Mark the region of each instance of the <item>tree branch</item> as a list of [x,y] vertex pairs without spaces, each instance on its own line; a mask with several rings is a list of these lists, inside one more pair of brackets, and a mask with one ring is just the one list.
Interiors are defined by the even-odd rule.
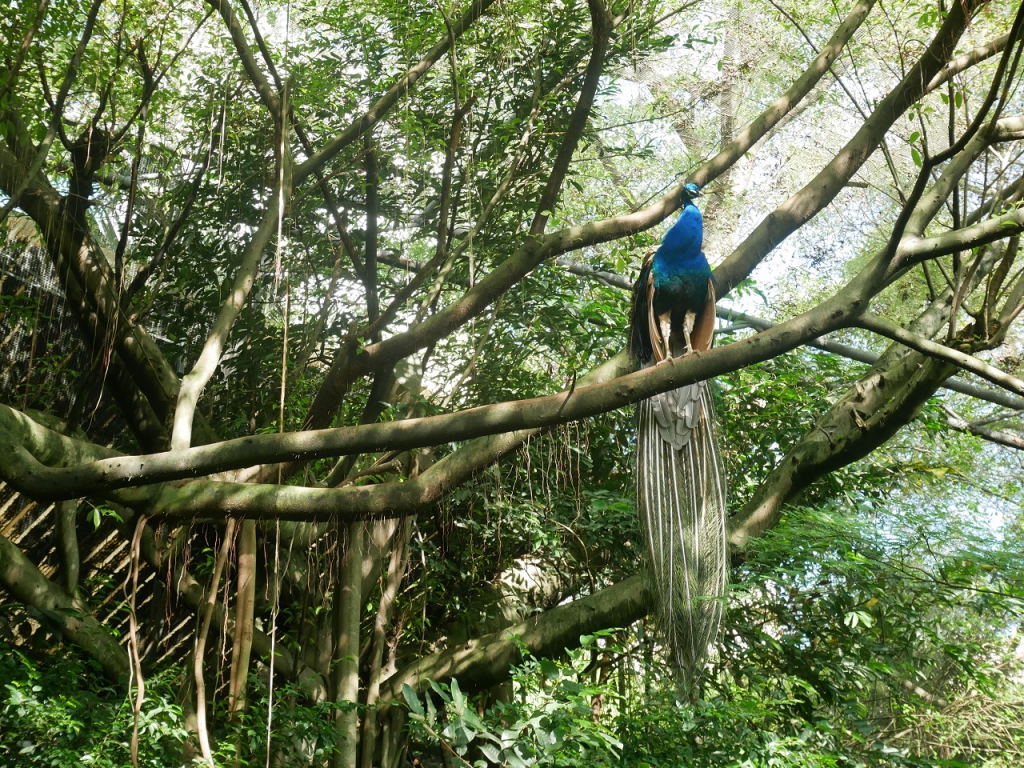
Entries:
[[64,635],[94,658],[111,679],[118,680],[128,675],[130,666],[127,653],[97,619],[72,600],[60,587],[47,579],[30,560],[6,537],[0,536],[0,585],[16,599],[39,610],[48,618],[59,626]]
[[211,7],[219,13],[224,21],[243,67],[263,103],[272,115],[276,116],[280,114],[280,98],[273,88],[260,68],[246,39],[242,27],[234,13],[228,0],[207,0]]
[[640,576],[633,576],[613,586],[545,612],[536,617],[453,648],[422,658],[388,678],[381,686],[380,701],[384,703],[395,701],[405,683],[420,691],[431,681],[438,682],[455,678],[468,689],[483,690],[508,678],[510,670],[521,658],[521,648],[538,657],[555,655],[579,646],[581,635],[609,627],[626,627],[647,615],[648,609]]
[[953,59],[928,83],[927,90],[930,92],[935,90],[950,80],[956,75],[1002,52],[1009,41],[1009,34],[1004,34]]
[[[710,351],[674,359],[670,363],[623,376],[607,383],[580,386],[556,395],[487,406],[428,418],[277,435],[256,435],[215,445],[141,457],[119,457],[68,469],[45,468],[23,446],[36,439],[50,447],[54,438],[38,435],[41,428],[8,408],[0,406],[0,428],[7,432],[14,448],[1,469],[13,485],[36,497],[50,498],[78,496],[261,463],[328,457],[372,450],[400,450],[509,431],[552,426],[624,406],[658,393],[771,358],[855,320],[867,300],[863,291],[875,281],[882,266],[877,259],[844,289],[807,313],[754,336]],[[212,514],[218,518],[226,514],[264,517],[277,515],[298,519],[316,519],[333,513],[347,519],[410,514],[437,500],[445,484],[424,482],[444,464],[440,463],[414,481],[340,490],[246,486],[227,483],[192,483],[178,489],[164,487],[153,501],[159,514],[181,517]],[[309,504],[303,511],[294,505]]]
[[253,286],[263,253],[277,230],[286,208],[291,186],[288,181],[289,159],[286,139],[287,130],[286,115],[281,114],[278,120],[280,149],[278,159],[279,172],[275,176],[275,184],[270,196],[266,210],[258,228],[245,248],[232,288],[211,329],[199,358],[190,372],[183,378],[178,393],[171,440],[172,451],[186,448],[191,444],[193,420],[199,396],[218,368],[231,327],[240,313]]
[[[1016,409],[1024,408],[1024,401],[1002,390],[994,390],[986,389],[951,376],[941,387],[978,399]],[[808,346],[859,362],[872,365],[879,361],[880,355],[870,351],[860,349],[824,338],[819,338],[807,343]],[[597,280],[611,287],[626,290],[632,290],[632,284],[625,278],[615,273],[595,270],[587,266],[573,262],[561,262],[571,273]],[[777,325],[767,320],[723,306],[717,306],[716,312],[717,317],[728,322],[744,325],[761,332]]]
[[603,71],[612,31],[611,18],[603,0],[588,0],[592,26],[592,51],[578,99],[574,108],[544,189],[539,200],[535,216],[529,231],[530,236],[538,236],[542,234],[553,209],[571,161],[589,118]]
[[973,356],[917,335],[895,324],[869,313],[864,313],[857,319],[856,324],[865,329],[886,337],[928,356],[943,360],[979,376],[998,386],[1008,390],[1020,396],[1024,396],[1024,381],[1002,371]]
[[910,238],[900,247],[899,261],[895,268],[900,270],[926,260],[961,251],[965,251],[1020,234],[1024,229],[1024,213],[1019,209],[1013,209],[1007,213],[974,225],[927,238]]
[[947,406],[943,406],[943,410],[948,414],[947,424],[954,429],[974,435],[993,443],[1018,450],[1024,450],[1024,438],[1008,432],[989,429],[979,424],[969,422]]
[[[344,149],[379,122],[408,90],[449,50],[450,37],[447,33],[443,40],[434,46],[423,59],[407,72],[357,120],[313,155],[294,169],[293,183],[298,186],[311,174],[322,167]],[[463,16],[453,24],[451,32],[454,37],[459,37],[477,21],[493,4],[494,0],[475,0]]]
[[941,28],[928,48],[907,75],[878,105],[854,136],[833,159],[804,187],[762,221],[737,249],[724,260],[714,272],[722,296],[748,276],[767,254],[832,201],[838,193],[864,164],[881,142],[886,132],[904,112],[924,95],[926,86],[948,61],[949,56],[966,27],[971,13],[983,4],[984,0],[954,4]]
[[[99,251],[90,233],[79,231],[61,212],[60,196],[45,179],[35,178],[21,194],[18,204],[35,222],[46,246],[86,340],[100,344],[111,343],[131,376],[122,377],[123,383],[138,391],[119,391],[118,395],[127,415],[132,413],[131,400],[147,400],[157,418],[157,423],[168,415],[178,391],[178,379],[154,340],[142,326],[130,322],[121,306],[122,299],[116,292],[107,260]],[[14,155],[0,144],[0,188],[8,192],[16,188],[26,169]],[[147,431],[154,434],[160,431],[156,423]]]

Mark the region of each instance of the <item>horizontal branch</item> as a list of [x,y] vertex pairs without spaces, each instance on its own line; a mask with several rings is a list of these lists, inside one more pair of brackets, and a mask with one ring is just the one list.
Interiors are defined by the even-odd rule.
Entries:
[[[11,409],[0,406],[0,432],[7,431],[15,448],[6,460],[0,459],[0,469],[14,486],[36,498],[72,498],[267,463],[324,458],[372,451],[403,450],[512,431],[552,426],[620,408],[650,396],[775,357],[854,320],[868,298],[859,294],[866,279],[859,276],[850,286],[808,312],[764,332],[705,353],[697,353],[603,383],[571,388],[567,392],[526,400],[501,403],[433,417],[293,433],[256,435],[211,445],[142,456],[119,456],[61,469],[45,466],[31,457],[14,434],[27,435],[40,427]],[[348,518],[410,513],[435,500],[416,496],[416,481],[337,490],[213,483],[162,489],[162,513],[176,516],[245,514],[313,519],[339,515]],[[172,500],[184,505],[174,511]],[[381,489],[390,489],[391,500]]]
[[[1015,409],[1024,409],[1024,400],[1003,390],[993,390],[984,388],[958,378],[952,377],[944,381],[943,388],[985,401]],[[854,361],[872,365],[878,361],[881,356],[877,353],[860,349],[824,338],[818,338],[809,342],[807,346],[822,350]],[[559,264],[574,274],[594,279],[610,287],[626,290],[632,290],[632,285],[628,279],[616,273],[598,270],[576,262],[559,260]],[[716,306],[716,314],[718,318],[739,325],[745,325],[760,332],[776,326],[773,322],[723,306]]]
[[993,142],[998,142],[1015,141],[1024,139],[1024,116],[1014,116],[999,119],[996,123],[992,137]]
[[1003,431],[993,430],[979,424],[969,422],[947,406],[942,409],[948,414],[947,424],[954,429],[971,434],[993,443],[1018,450],[1024,450],[1024,440],[1021,436]]

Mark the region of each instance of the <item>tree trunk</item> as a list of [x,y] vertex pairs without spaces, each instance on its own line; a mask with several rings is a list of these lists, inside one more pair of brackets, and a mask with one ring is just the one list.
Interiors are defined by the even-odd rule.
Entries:
[[332,764],[334,768],[356,768],[358,753],[358,699],[359,685],[358,668],[363,552],[363,522],[359,521],[348,525],[344,552],[341,561],[341,568],[335,592],[335,609],[334,699],[339,708],[335,715],[335,724],[337,739]]

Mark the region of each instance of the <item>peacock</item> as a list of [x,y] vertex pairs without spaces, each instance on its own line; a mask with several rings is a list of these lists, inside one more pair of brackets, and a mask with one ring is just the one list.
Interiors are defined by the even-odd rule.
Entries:
[[[706,380],[648,398],[638,404],[637,501],[648,558],[649,591],[654,597],[656,618],[683,678],[693,684],[699,676],[709,644],[716,638],[721,621],[727,580],[726,507],[725,475],[716,434],[713,402]],[[646,258],[633,291],[629,352],[638,366],[645,369],[671,358],[711,349],[715,319],[715,281],[702,249],[704,220],[694,201],[701,190],[689,182],[683,188],[681,215],[664,236],[661,246]]]

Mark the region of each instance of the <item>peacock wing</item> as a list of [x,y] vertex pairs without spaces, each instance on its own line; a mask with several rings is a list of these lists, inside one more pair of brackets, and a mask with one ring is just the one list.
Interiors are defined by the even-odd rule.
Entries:
[[709,277],[708,284],[707,299],[703,308],[696,318],[693,331],[691,335],[691,341],[694,351],[708,351],[713,346],[713,338],[716,319],[716,294],[713,280]]

